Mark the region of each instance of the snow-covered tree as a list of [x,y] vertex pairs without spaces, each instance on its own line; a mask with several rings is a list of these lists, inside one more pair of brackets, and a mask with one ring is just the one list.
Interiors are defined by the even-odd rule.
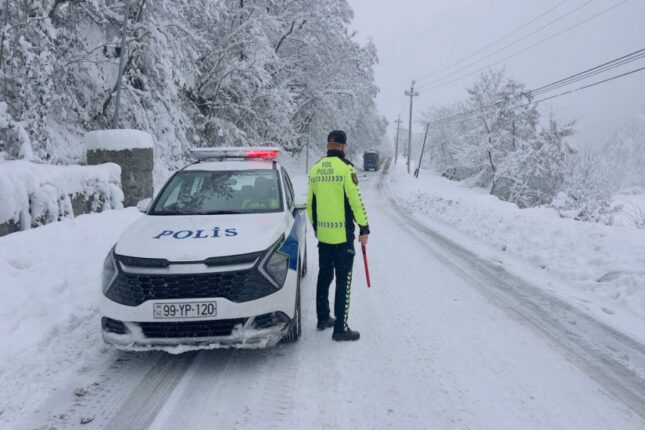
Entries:
[[84,155],[80,141],[85,131],[110,127],[113,119],[119,59],[125,59],[119,126],[147,130],[156,137],[156,160],[171,167],[180,163],[190,146],[265,144],[278,145],[293,153],[300,151],[307,135],[322,143],[329,129],[346,128],[355,148],[372,147],[381,142],[386,122],[376,113],[373,68],[377,60],[373,44],[359,45],[348,31],[353,14],[346,0],[309,0],[282,2],[267,0],[211,0],[171,1],[131,0],[127,20],[127,49],[121,53],[120,42],[125,0],[46,0],[36,1],[4,2],[0,16],[3,23],[0,47],[1,76],[0,104],[0,150],[12,158],[32,153],[36,160],[61,163],[80,161]]
[[564,181],[560,192],[554,200],[552,206],[559,210],[562,215],[584,221],[602,222],[606,224],[612,224],[609,201],[611,191],[603,165],[595,152],[584,152],[575,157],[571,157],[565,165],[567,173],[564,177]]
[[635,186],[645,187],[645,112],[629,120],[625,126],[621,127],[607,143],[600,148],[600,152],[606,163],[608,171],[608,178],[616,188]]
[[425,159],[425,166],[431,165],[435,169],[442,171],[460,166],[462,160],[465,160],[464,147],[464,143],[463,139],[456,139],[456,136],[463,136],[459,121],[451,121],[445,120],[459,113],[459,106],[444,106],[442,107],[431,107],[428,111],[424,113],[422,123],[426,125],[429,121],[432,124],[428,131],[427,146],[426,151],[428,155]]
[[534,139],[539,115],[530,95],[526,90],[524,85],[505,77],[503,70],[482,73],[480,80],[467,90],[469,96],[464,106],[465,110],[473,113],[472,127],[470,131],[472,142],[476,144],[474,161],[489,168],[491,193],[495,193],[498,178],[509,174],[509,165],[513,165],[513,159],[523,143]]
[[502,71],[486,71],[468,91],[466,100],[450,107],[432,108],[426,114],[425,119],[431,126],[429,135],[432,166],[449,178],[459,180],[467,179],[473,185],[485,188],[498,197],[515,203],[522,207],[548,204],[562,188],[567,171],[567,164],[576,152],[567,140],[574,132],[573,123],[561,123],[551,114],[546,121],[541,121],[541,116],[531,94],[524,85],[512,79],[507,78]]
[[554,196],[561,190],[569,172],[568,168],[571,161],[578,153],[565,139],[573,134],[573,123],[567,123],[559,125],[552,113],[549,118],[547,127],[540,130],[538,136],[530,140],[520,140],[518,149],[512,153],[508,160],[505,173],[500,177],[506,180],[508,194],[506,199],[516,203],[521,207],[529,207],[551,203]]

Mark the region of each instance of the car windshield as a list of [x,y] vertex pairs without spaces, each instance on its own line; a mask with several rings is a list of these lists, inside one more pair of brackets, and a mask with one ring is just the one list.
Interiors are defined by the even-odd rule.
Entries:
[[154,215],[201,215],[281,212],[283,208],[277,170],[265,170],[215,171],[182,171],[176,174],[163,189],[161,194],[149,214]]

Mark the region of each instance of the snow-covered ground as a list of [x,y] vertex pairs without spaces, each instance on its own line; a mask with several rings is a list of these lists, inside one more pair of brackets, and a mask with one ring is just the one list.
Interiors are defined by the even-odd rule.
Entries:
[[79,367],[85,366],[101,346],[97,308],[102,262],[108,251],[125,227],[141,215],[133,208],[80,216],[0,238],[0,371],[0,428],[14,428],[12,422],[19,417],[23,409],[33,410],[51,394],[52,388],[64,383],[70,372],[76,376]]
[[[359,175],[373,232],[368,248],[373,287],[367,290],[360,256],[356,259],[349,326],[362,332],[361,341],[349,344],[334,343],[330,333],[315,330],[315,283],[317,268],[315,240],[308,240],[309,272],[303,283],[303,336],[297,344],[279,346],[267,351],[206,351],[175,356],[162,353],[122,353],[102,345],[97,307],[102,259],[123,229],[140,215],[133,209],[93,214],[0,238],[0,344],[9,346],[0,350],[0,428],[95,429],[307,428],[558,429],[641,429],[645,427],[645,347],[629,342],[507,273],[516,266],[503,263],[475,238],[463,241],[475,254],[461,253],[459,246],[433,239],[433,233],[422,225],[414,225],[387,196],[407,193],[413,185],[396,173],[388,191],[381,184],[389,182],[378,173]],[[437,228],[440,234],[457,238],[460,231],[416,211],[421,221]],[[460,205],[472,204],[469,190],[462,191]],[[517,267],[531,268],[519,255]],[[305,178],[297,177],[293,181],[303,186]]]
[[[645,230],[622,226],[608,226],[560,218],[555,210],[548,208],[520,209],[513,204],[502,201],[484,191],[422,171],[418,179],[406,174],[401,164],[393,169],[390,185],[390,193],[406,210],[479,253],[515,266],[515,271],[534,280],[534,284],[541,286],[633,336],[645,341]],[[625,196],[622,203],[636,207],[635,195]]]
[[95,305],[99,290],[102,262],[123,229],[141,215],[135,208],[115,210],[97,214],[83,215],[76,218],[0,238],[0,279],[2,298],[0,302],[0,338],[3,346],[0,350],[0,361],[14,359],[26,350],[50,338],[52,329],[58,335],[64,335],[65,327],[72,329],[74,324],[96,311]]

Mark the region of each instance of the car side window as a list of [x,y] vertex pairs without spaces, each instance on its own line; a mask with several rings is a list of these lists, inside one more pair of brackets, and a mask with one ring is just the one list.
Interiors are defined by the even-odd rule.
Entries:
[[287,205],[289,209],[293,209],[294,194],[293,187],[291,183],[290,179],[285,169],[283,168],[282,167],[282,172],[285,184],[286,184],[286,190]]

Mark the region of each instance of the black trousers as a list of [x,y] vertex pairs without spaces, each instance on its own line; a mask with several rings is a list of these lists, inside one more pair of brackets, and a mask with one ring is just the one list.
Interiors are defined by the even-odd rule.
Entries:
[[347,242],[341,244],[333,245],[322,243],[318,243],[319,257],[319,272],[317,282],[316,306],[318,321],[325,321],[330,317],[329,294],[329,289],[335,273],[336,281],[336,288],[334,306],[334,310],[336,321],[334,332],[340,332],[348,330],[347,322],[350,300],[353,261],[355,254],[353,242]]

